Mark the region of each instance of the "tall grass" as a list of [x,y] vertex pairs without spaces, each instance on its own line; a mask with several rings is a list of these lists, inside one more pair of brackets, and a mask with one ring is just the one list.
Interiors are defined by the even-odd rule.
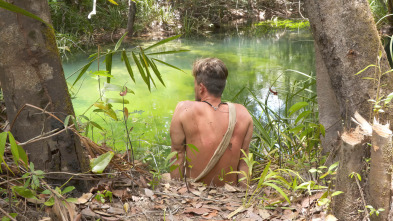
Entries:
[[[316,98],[315,86],[316,82],[315,77],[296,71],[291,71],[303,76],[304,80],[296,80],[291,85],[287,83],[286,88],[269,89],[269,91],[263,100],[259,99],[255,93],[246,87],[245,91],[250,94],[251,100],[244,104],[249,107],[248,109],[257,109],[252,115],[254,123],[254,130],[253,141],[251,142],[250,151],[261,161],[271,161],[276,162],[281,165],[294,163],[299,160],[309,162],[304,165],[312,163],[313,159],[317,159],[320,152],[320,137],[324,135],[324,127],[318,123],[318,110]],[[271,107],[270,102],[274,96],[278,96],[278,107]],[[278,78],[273,84],[272,87],[277,83]],[[255,108],[250,107],[255,105]]]

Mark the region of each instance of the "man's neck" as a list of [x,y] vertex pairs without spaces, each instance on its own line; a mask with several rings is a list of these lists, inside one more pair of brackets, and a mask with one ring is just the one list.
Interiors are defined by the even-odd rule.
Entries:
[[207,96],[202,96],[201,99],[201,101],[206,101],[212,105],[214,106],[218,106],[221,102],[221,97],[217,97],[210,95],[205,95]]

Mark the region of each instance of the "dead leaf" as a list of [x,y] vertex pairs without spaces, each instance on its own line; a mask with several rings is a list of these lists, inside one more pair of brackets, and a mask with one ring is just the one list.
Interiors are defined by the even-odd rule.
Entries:
[[301,203],[302,207],[305,208],[309,207],[314,200],[319,199],[324,193],[322,192],[320,192],[318,193],[308,197],[304,198]]
[[262,219],[267,219],[271,216],[269,212],[265,209],[259,209],[259,217],[260,215]]
[[179,189],[178,192],[178,193],[183,194],[186,192],[187,192],[187,188],[185,187],[183,187]]
[[90,217],[95,218],[99,218],[100,216],[92,211],[90,208],[86,208],[82,210],[81,213],[83,216],[83,217],[88,218],[92,218]]
[[113,214],[121,215],[125,213],[124,211],[125,210],[121,208],[111,207],[107,210],[108,213]]
[[207,189],[206,188],[205,186],[204,186],[200,187],[197,189],[201,192],[202,192]]
[[230,219],[237,214],[244,211],[246,209],[242,206],[240,206],[240,207],[231,213],[225,218]]
[[217,190],[213,190],[215,189],[211,190],[210,189],[209,194],[216,194],[217,192]]
[[164,182],[170,182],[171,180],[171,178],[170,173],[165,173],[161,175],[161,181]]
[[128,191],[126,190],[128,189],[117,189],[112,191],[113,195],[123,200],[131,198],[130,197],[130,195]]
[[207,219],[210,219],[217,216],[218,215],[218,211],[216,210],[212,210],[214,211],[206,215],[203,215],[201,216]]
[[199,215],[201,215],[209,213],[212,210],[205,208],[197,208],[187,207],[186,209],[185,207],[184,213],[193,213]]
[[153,197],[154,193],[153,191],[147,188],[145,188],[145,195],[151,198]]
[[326,216],[325,221],[337,221],[338,220],[335,216],[330,214],[331,215]]
[[84,204],[88,202],[93,195],[92,193],[86,193],[84,194],[80,197],[77,199],[77,203],[75,204]]
[[237,190],[232,186],[226,183],[224,186],[225,190],[229,192],[236,192]]
[[191,190],[191,191],[194,195],[199,196],[201,195],[201,192],[195,190]]

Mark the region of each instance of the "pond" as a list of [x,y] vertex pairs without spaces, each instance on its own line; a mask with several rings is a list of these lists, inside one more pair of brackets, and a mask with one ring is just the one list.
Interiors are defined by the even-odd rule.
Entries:
[[[189,52],[167,55],[156,55],[159,59],[181,68],[184,72],[179,71],[164,65],[157,65],[162,74],[165,87],[156,80],[156,86],[149,91],[139,74],[136,74],[136,84],[132,81],[120,57],[114,57],[112,72],[114,76],[111,83],[125,85],[135,93],[124,96],[130,103],[125,105],[129,109],[128,129],[132,128],[130,135],[134,147],[138,154],[146,157],[163,156],[170,150],[169,126],[174,109],[180,100],[194,100],[193,79],[191,72],[192,64],[197,58],[216,57],[222,60],[226,64],[229,71],[227,86],[223,95],[223,100],[231,100],[245,87],[254,93],[262,101],[271,87],[280,94],[271,99],[269,105],[273,110],[283,104],[282,97],[288,85],[305,77],[301,74],[289,70],[295,70],[307,74],[314,74],[314,48],[311,34],[307,31],[293,32],[284,31],[258,37],[251,37],[219,35],[214,35],[210,38],[192,39],[178,39],[163,46],[158,50],[167,50],[175,48],[189,49]],[[76,115],[83,114],[91,120],[105,128],[105,133],[97,129],[93,130],[93,136],[89,133],[93,140],[100,143],[104,142],[118,150],[124,150],[126,141],[125,124],[121,121],[115,121],[101,113],[93,112],[96,107],[88,108],[99,99],[98,77],[86,74],[75,86],[72,90],[74,94],[73,103]],[[77,55],[63,62],[66,77],[87,63],[88,55]],[[245,90],[234,101],[241,103],[251,99],[250,93]],[[113,109],[117,110],[117,115],[122,119],[122,104],[115,104]],[[247,107],[254,114],[258,114],[259,109],[251,104]],[[106,96],[121,98],[118,92],[109,92]],[[69,84],[74,83],[75,75],[67,79]],[[89,68],[94,71],[98,70],[98,65],[94,64]],[[105,65],[101,59],[100,69],[105,70]],[[142,45],[149,45],[153,42],[138,42]],[[135,46],[123,44],[126,49]],[[105,79],[101,78],[101,88]],[[138,68],[132,66],[135,73]]]

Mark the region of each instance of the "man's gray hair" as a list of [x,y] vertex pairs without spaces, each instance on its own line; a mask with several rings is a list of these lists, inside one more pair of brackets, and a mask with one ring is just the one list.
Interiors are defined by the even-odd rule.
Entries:
[[193,75],[199,85],[201,82],[206,88],[208,92],[216,97],[220,97],[224,90],[228,73],[227,67],[225,65],[220,59],[216,58],[206,58],[204,59],[200,59],[194,62],[193,67]]

